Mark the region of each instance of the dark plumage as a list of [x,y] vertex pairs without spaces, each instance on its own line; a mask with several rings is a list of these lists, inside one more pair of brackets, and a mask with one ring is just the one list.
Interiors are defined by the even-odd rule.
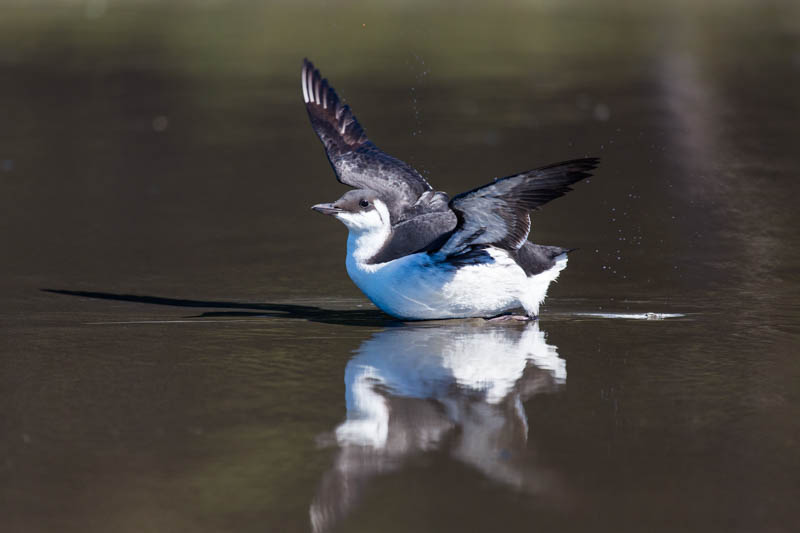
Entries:
[[302,84],[305,103],[312,126],[325,147],[329,161],[341,183],[357,188],[371,189],[379,193],[390,208],[393,219],[399,221],[408,217],[406,211],[411,210],[424,192],[433,190],[427,181],[411,166],[383,152],[370,141],[349,107],[341,102],[335,91],[314,67],[312,63],[305,59],[302,72]]
[[426,180],[409,165],[381,151],[370,141],[349,107],[343,104],[336,93],[310,61],[304,60],[302,78],[304,100],[313,128],[325,147],[326,154],[340,182],[359,189],[370,189],[386,204],[391,216],[391,233],[381,249],[367,261],[371,264],[385,263],[420,251],[438,255],[454,266],[492,260],[486,250],[489,246],[507,250],[529,277],[553,267],[556,257],[570,250],[558,247],[537,245],[527,241],[531,226],[529,212],[570,191],[573,184],[590,176],[599,163],[597,158],[577,159],[553,164],[503,178],[449,199],[446,193],[434,190]]
[[489,245],[508,250],[517,250],[526,242],[531,226],[529,212],[562,195],[571,190],[569,186],[591,175],[589,171],[595,168],[598,162],[597,158],[586,158],[559,163],[499,179],[494,182],[455,196],[450,202],[450,207],[457,215],[458,223],[451,237],[438,251],[448,256],[459,254],[474,246]]
[[548,246],[535,244],[527,240],[523,246],[514,252],[514,258],[518,265],[523,268],[527,276],[533,276],[550,269],[555,265],[556,258],[562,254],[570,252],[574,250],[555,246]]
[[391,235],[379,252],[369,260],[369,264],[377,264],[387,262],[414,253],[428,250],[434,247],[441,246],[457,224],[457,219],[454,213],[449,210],[425,213],[393,226]]

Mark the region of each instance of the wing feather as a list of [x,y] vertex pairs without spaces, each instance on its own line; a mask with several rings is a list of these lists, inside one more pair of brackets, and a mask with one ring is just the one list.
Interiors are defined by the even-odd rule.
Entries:
[[390,206],[394,221],[406,209],[414,205],[423,193],[432,189],[426,180],[411,166],[381,151],[369,139],[350,108],[341,101],[335,91],[309,60],[304,60],[301,80],[304,100],[312,126],[325,147],[326,154],[340,182],[355,188],[370,189],[380,194]]
[[508,250],[518,250],[526,242],[531,226],[529,212],[570,191],[571,185],[590,176],[590,171],[597,167],[599,158],[584,158],[558,163],[499,179],[489,184],[455,196],[450,202],[450,207],[456,214],[459,222],[449,238],[436,253],[453,256],[468,252],[472,249],[489,245]]

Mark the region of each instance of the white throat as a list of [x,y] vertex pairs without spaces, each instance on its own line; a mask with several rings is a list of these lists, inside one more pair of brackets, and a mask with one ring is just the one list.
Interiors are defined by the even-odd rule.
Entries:
[[349,229],[347,248],[348,260],[353,259],[356,263],[363,264],[380,250],[390,235],[391,229],[390,214],[385,204],[379,200],[375,200],[374,205],[375,209],[365,213],[349,214],[343,214],[338,217]]

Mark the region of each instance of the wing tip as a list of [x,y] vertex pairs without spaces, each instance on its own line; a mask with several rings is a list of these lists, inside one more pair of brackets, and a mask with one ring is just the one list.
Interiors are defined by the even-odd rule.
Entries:
[[591,157],[577,158],[575,159],[563,161],[547,165],[535,170],[545,170],[559,168],[573,170],[577,172],[582,171],[588,172],[597,168],[601,162],[601,158],[593,156]]
[[571,190],[570,186],[594,175],[593,172],[600,164],[600,157],[586,157],[556,163],[541,167],[530,172],[531,176],[538,179],[547,178],[553,180],[554,190],[563,189],[562,194]]
[[323,81],[320,72],[308,58],[303,58],[303,65],[301,73],[301,82],[303,93],[304,103],[309,104],[321,104],[322,100],[320,97],[320,85]]
[[309,95],[307,86],[307,82],[309,69],[313,69],[313,66],[307,58],[303,58],[303,67],[301,73],[301,84],[303,93],[304,103],[308,104],[309,100]]
[[[340,100],[336,92],[327,79],[323,78],[320,72],[308,58],[304,58],[301,76],[301,84],[303,92],[303,99],[313,124],[327,123],[334,131],[339,140],[330,139],[322,141],[328,148],[330,142],[337,143],[342,143],[352,149],[367,142],[368,138],[349,107]],[[318,135],[322,135],[319,130],[317,130]]]

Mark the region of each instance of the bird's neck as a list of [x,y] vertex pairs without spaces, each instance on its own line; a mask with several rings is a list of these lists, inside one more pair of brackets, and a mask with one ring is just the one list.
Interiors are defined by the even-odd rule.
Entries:
[[368,231],[358,232],[351,230],[348,236],[347,247],[348,261],[352,260],[359,265],[366,265],[369,259],[375,256],[387,241],[391,233],[390,227],[381,227],[383,228],[372,229]]

